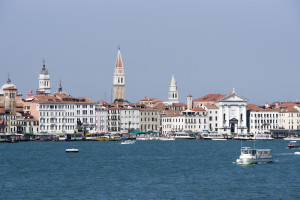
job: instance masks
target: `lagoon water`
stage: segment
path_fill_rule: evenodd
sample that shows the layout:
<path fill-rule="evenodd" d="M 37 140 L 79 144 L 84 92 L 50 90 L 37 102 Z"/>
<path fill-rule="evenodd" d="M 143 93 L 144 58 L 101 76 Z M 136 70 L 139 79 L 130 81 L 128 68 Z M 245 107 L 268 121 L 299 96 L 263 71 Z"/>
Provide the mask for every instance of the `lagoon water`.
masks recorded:
<path fill-rule="evenodd" d="M 233 140 L 221 141 L 202 140 L 162 141 L 138 141 L 131 145 L 122 145 L 118 142 L 27 142 L 10 144 L 6 143 L 0 143 L 0 199 L 144 199 L 300 199 L 300 156 L 292 154 L 297 150 L 286 149 L 288 141 L 277 139 L 273 141 L 255 141 L 256 148 L 270 148 L 275 162 L 271 164 L 240 166 L 234 163 L 240 153 L 241 142 Z M 66 153 L 65 148 L 78 148 L 80 153 Z M 252 141 L 244 141 L 243 146 L 254 146 Z"/>

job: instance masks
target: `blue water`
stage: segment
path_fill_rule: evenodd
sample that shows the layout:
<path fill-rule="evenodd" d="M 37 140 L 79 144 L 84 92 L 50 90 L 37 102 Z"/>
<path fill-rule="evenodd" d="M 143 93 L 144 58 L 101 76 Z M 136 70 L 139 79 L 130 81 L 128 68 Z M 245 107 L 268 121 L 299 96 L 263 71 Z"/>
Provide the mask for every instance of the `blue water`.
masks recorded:
<path fill-rule="evenodd" d="M 198 140 L 187 141 L 137 141 L 132 145 L 122 145 L 118 142 L 42 142 L 0 143 L 0 199 L 7 199 L 300 199 L 300 155 L 294 155 L 295 150 L 285 149 L 288 142 L 283 140 L 265 141 L 257 141 L 255 144 L 257 148 L 270 148 L 275 162 L 271 164 L 240 166 L 234 163 L 240 153 L 241 142 L 232 140 L 222 141 Z M 65 148 L 79 148 L 80 153 L 66 153 Z M 243 142 L 243 146 L 254 146 L 252 141 Z"/>

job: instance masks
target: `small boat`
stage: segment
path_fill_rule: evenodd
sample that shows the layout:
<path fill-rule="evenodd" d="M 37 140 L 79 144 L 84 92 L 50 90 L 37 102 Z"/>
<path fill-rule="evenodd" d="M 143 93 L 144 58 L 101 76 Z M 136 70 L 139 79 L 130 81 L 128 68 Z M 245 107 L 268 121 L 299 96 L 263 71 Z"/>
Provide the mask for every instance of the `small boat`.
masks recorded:
<path fill-rule="evenodd" d="M 194 135 L 186 132 L 177 132 L 173 133 L 170 133 L 170 136 L 176 140 L 181 139 L 196 139 Z"/>
<path fill-rule="evenodd" d="M 176 140 L 174 138 L 170 137 L 160 137 L 159 140 L 164 141 L 171 141 Z"/>
<path fill-rule="evenodd" d="M 300 152 L 294 152 L 295 155 L 300 155 Z"/>
<path fill-rule="evenodd" d="M 214 140 L 219 141 L 217 140 L 223 141 L 228 139 L 224 138 L 213 138 L 210 140 Z"/>
<path fill-rule="evenodd" d="M 300 138 L 298 137 L 285 137 L 287 138 L 283 138 L 283 140 L 300 140 Z"/>
<path fill-rule="evenodd" d="M 75 153 L 79 152 L 79 150 L 74 148 L 70 149 L 66 149 L 66 152 L 71 152 Z"/>
<path fill-rule="evenodd" d="M 296 141 L 291 141 L 288 145 L 287 147 L 290 149 L 295 148 L 299 148 L 300 146 L 298 145 Z"/>
<path fill-rule="evenodd" d="M 273 159 L 269 149 L 252 149 L 249 147 L 242 147 L 241 150 L 241 154 L 239 158 L 236 161 L 237 164 L 245 165 L 250 164 L 255 164 L 264 163 L 273 162 Z"/>
<path fill-rule="evenodd" d="M 258 134 L 254 134 L 253 139 L 256 140 L 274 140 L 274 139 L 271 134 L 264 133 L 260 133 Z"/>
<path fill-rule="evenodd" d="M 122 144 L 134 144 L 135 142 L 135 140 L 125 140 L 120 143 Z"/>
<path fill-rule="evenodd" d="M 236 140 L 253 140 L 253 135 L 248 133 L 249 134 L 238 134 L 233 138 Z"/>

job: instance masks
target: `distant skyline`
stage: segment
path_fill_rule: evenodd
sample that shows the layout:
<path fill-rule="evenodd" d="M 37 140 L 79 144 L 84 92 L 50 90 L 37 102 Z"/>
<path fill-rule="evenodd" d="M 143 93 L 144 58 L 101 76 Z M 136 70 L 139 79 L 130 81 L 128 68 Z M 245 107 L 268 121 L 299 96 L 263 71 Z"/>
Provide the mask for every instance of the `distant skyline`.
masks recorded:
<path fill-rule="evenodd" d="M 157 1 L 140 1 L 136 0 L 120 1 L 103 1 L 93 0 L 85 1 L 67 0 L 63 1 L 55 0 L 29 0 L 25 1 L 15 0 L 0 0 L 0 67 L 1 71 L 0 86 L 7 82 L 8 75 L 25 99 L 30 90 L 36 91 L 38 87 L 38 77 L 43 65 L 43 57 L 50 75 L 52 92 L 57 91 L 61 78 L 63 90 L 74 96 L 92 97 L 93 102 L 106 99 L 110 103 L 114 69 L 117 56 L 118 45 L 120 45 L 126 78 L 125 97 L 129 102 L 136 102 L 146 96 L 167 101 L 170 82 L 173 73 L 177 83 L 180 102 L 186 103 L 186 96 L 191 93 L 194 99 L 210 94 L 229 94 L 234 88 L 237 93 L 247 98 L 249 103 L 263 104 L 267 102 L 300 100 L 299 76 L 300 68 L 300 0 L 259 0 L 247 1 L 233 0 Z"/>

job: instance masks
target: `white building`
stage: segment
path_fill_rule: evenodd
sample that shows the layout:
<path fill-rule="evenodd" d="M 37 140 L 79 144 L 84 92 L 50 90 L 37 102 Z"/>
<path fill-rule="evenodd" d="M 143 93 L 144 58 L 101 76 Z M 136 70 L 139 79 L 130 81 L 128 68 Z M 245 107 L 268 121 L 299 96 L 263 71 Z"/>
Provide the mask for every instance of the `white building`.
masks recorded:
<path fill-rule="evenodd" d="M 76 98 L 71 96 L 64 93 L 59 94 L 55 94 L 52 96 L 46 96 L 42 95 L 34 96 L 30 96 L 25 100 L 24 105 L 24 111 L 32 115 L 34 118 L 39 119 L 39 131 L 42 133 L 56 134 L 67 133 L 74 133 L 77 125 L 77 121 L 81 122 L 83 127 L 87 132 L 91 133 L 95 133 L 95 107 L 93 102 L 89 99 L 81 97 Z"/>
<path fill-rule="evenodd" d="M 121 132 L 123 133 L 127 133 L 133 130 L 138 130 L 139 128 L 139 116 L 140 114 L 138 109 L 130 108 L 124 108 L 120 110 L 120 114 Z"/>
<path fill-rule="evenodd" d="M 247 133 L 247 125 L 246 121 L 247 107 L 247 99 L 237 94 L 234 89 L 233 92 L 227 95 L 215 94 L 210 94 L 198 99 L 193 100 L 193 107 L 204 107 L 209 104 L 214 105 L 219 108 L 216 110 L 211 109 L 212 112 L 207 113 L 210 118 L 211 116 L 211 121 L 217 121 L 217 129 L 218 133 L 223 134 L 231 135 L 236 134 Z M 215 122 L 212 122 L 211 128 L 215 130 Z"/>
<path fill-rule="evenodd" d="M 189 110 L 182 111 L 180 114 L 173 114 L 162 116 L 162 134 L 166 135 L 167 134 L 171 132 L 184 131 L 201 132 L 205 130 L 207 130 L 207 119 L 208 119 L 206 110 L 200 107 L 196 108 Z"/>
<path fill-rule="evenodd" d="M 270 132 L 271 129 L 277 129 L 279 128 L 278 124 L 279 114 L 280 109 L 271 109 L 258 106 L 254 104 L 248 104 L 248 124 L 249 133 L 253 133 L 253 134 Z"/>

